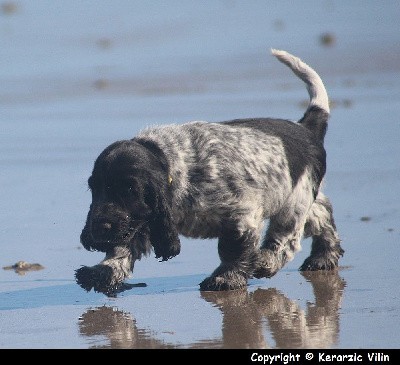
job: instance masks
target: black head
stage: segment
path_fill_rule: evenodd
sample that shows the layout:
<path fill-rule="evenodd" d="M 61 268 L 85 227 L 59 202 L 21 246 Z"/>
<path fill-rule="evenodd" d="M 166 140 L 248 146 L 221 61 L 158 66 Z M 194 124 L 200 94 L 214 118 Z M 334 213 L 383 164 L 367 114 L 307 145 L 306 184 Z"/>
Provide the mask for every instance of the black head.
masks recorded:
<path fill-rule="evenodd" d="M 173 220 L 171 209 L 171 187 L 169 183 L 167 161 L 159 148 L 151 143 L 138 142 L 137 140 L 127 140 L 113 143 L 102 152 L 95 162 L 92 174 L 87 182 L 92 194 L 92 199 L 85 226 L 81 234 L 81 242 L 86 249 L 110 253 L 115 246 L 124 246 L 130 248 L 133 259 L 140 259 L 142 255 L 150 253 L 153 247 L 156 256 L 165 260 L 178 254 L 180 249 L 179 238 Z"/>

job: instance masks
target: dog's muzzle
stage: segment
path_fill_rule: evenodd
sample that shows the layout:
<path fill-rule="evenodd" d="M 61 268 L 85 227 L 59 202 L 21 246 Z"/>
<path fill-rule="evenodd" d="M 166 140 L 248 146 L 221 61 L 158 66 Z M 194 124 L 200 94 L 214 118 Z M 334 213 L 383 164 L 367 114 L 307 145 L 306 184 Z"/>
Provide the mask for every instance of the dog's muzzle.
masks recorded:
<path fill-rule="evenodd" d="M 96 219 L 91 223 L 91 227 L 90 231 L 94 241 L 98 241 L 103 242 L 105 241 L 108 242 L 114 239 L 117 235 L 117 230 L 118 228 L 116 223 L 108 220 L 100 219 Z"/>
<path fill-rule="evenodd" d="M 145 221 L 131 219 L 129 215 L 125 214 L 116 214 L 115 216 L 109 217 L 94 215 L 89 215 L 88 219 L 81 235 L 81 242 L 86 249 L 104 252 L 108 252 L 116 246 L 125 246 L 129 245 L 137 232 L 144 225 Z"/>

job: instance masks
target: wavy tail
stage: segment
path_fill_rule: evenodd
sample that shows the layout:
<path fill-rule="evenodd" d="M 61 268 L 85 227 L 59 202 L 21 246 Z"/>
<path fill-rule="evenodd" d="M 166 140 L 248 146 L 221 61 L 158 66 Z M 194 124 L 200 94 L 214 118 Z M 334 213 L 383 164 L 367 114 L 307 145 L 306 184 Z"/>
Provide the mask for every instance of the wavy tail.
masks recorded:
<path fill-rule="evenodd" d="M 310 102 L 304 115 L 298 122 L 308 129 L 313 132 L 314 136 L 322 142 L 326 133 L 330 110 L 328 96 L 324 85 L 318 73 L 297 57 L 285 51 L 281 50 L 271 49 L 272 54 L 280 61 L 289 67 L 302 81 L 306 83 L 310 99 Z"/>

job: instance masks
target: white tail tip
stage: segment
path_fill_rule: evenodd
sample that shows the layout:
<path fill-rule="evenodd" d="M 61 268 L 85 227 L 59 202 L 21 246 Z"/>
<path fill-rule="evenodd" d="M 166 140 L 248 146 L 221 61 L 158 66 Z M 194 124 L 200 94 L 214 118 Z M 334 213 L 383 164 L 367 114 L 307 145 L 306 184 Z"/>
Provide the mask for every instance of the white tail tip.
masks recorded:
<path fill-rule="evenodd" d="M 305 63 L 299 58 L 283 50 L 271 49 L 271 53 L 280 61 L 288 66 L 302 81 L 306 83 L 308 92 L 310 97 L 310 102 L 308 108 L 316 106 L 324 110 L 329 113 L 330 112 L 328 96 L 324 85 L 320 77 L 317 72 Z"/>

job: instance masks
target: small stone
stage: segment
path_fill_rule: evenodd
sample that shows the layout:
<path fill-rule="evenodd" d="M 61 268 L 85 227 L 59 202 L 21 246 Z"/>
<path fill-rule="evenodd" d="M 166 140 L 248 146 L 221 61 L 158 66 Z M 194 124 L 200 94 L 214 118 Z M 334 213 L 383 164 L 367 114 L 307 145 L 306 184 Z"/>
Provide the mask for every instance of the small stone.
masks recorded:
<path fill-rule="evenodd" d="M 8 15 L 13 14 L 17 12 L 18 8 L 17 4 L 14 2 L 8 1 L 10 2 L 5 2 L 1 3 L 1 9 L 2 13 Z"/>
<path fill-rule="evenodd" d="M 331 33 L 324 33 L 320 35 L 320 44 L 326 47 L 330 47 L 334 45 L 336 42 L 336 37 Z"/>

